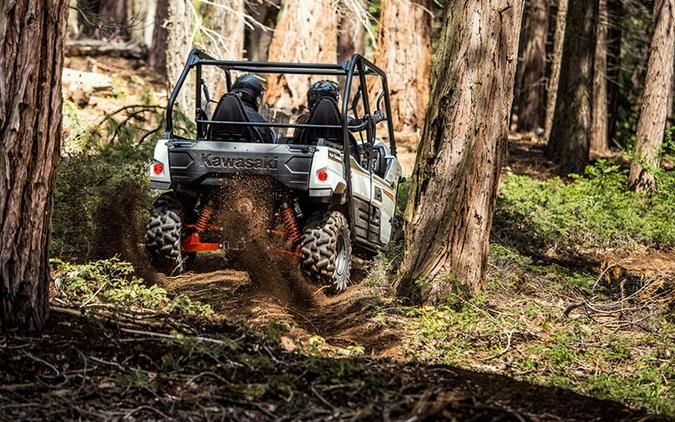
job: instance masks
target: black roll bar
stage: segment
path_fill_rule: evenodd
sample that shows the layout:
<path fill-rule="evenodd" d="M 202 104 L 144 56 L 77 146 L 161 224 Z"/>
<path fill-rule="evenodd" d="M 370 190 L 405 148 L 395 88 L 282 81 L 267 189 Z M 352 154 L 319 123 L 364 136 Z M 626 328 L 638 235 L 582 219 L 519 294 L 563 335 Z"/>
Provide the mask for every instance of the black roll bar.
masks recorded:
<path fill-rule="evenodd" d="M 363 87 L 366 75 L 378 75 L 381 79 L 384 92 L 388 92 L 388 84 L 386 74 L 373 63 L 361 55 L 357 54 L 353 55 L 351 59 L 341 64 L 299 63 L 236 61 L 217 60 L 201 50 L 193 49 L 188 56 L 185 66 L 182 71 L 170 96 L 166 114 L 166 139 L 172 139 L 174 126 L 173 119 L 174 106 L 179 93 L 192 69 L 196 67 L 197 77 L 195 119 L 197 124 L 235 125 L 244 126 L 267 127 L 302 128 L 321 128 L 342 129 L 344 138 L 344 151 L 350 151 L 348 117 L 353 77 L 358 76 Z M 231 71 L 254 72 L 272 74 L 316 75 L 331 76 L 345 76 L 346 80 L 342 108 L 342 126 L 312 125 L 269 123 L 218 122 L 200 119 L 201 104 L 201 78 L 202 66 L 214 66 L 223 70 L 226 74 L 228 91 L 232 86 Z M 385 104 L 390 144 L 392 154 L 396 156 L 396 147 L 394 135 L 390 100 L 389 96 L 385 94 Z M 350 169 L 349 154 L 345 154 L 345 171 L 348 176 Z M 351 184 L 350 178 L 346 177 L 349 186 Z M 351 127 L 352 130 L 360 127 Z"/>

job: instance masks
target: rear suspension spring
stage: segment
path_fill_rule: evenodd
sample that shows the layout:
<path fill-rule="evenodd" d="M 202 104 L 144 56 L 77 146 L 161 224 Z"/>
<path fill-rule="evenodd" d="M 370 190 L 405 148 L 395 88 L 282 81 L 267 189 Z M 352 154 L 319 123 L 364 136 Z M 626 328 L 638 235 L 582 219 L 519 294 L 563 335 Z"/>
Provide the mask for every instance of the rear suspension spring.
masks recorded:
<path fill-rule="evenodd" d="M 299 227 L 297 221 L 296 216 L 292 208 L 285 204 L 282 208 L 282 217 L 284 224 L 285 228 L 289 238 L 293 245 L 297 245 L 301 239 L 301 235 Z"/>
<path fill-rule="evenodd" d="M 204 231 L 208 226 L 210 220 L 213 213 L 213 210 L 210 204 L 206 204 L 199 214 L 199 217 L 195 226 L 197 232 L 200 233 Z"/>

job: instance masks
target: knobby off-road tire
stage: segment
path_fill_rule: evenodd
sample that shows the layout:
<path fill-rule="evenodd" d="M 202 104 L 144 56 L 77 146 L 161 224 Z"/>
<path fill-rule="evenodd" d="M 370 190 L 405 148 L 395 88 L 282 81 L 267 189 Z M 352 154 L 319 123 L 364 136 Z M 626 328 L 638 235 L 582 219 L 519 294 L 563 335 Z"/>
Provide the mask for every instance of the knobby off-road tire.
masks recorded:
<path fill-rule="evenodd" d="M 155 269 L 168 275 L 178 275 L 185 271 L 185 260 L 181 250 L 184 209 L 182 204 L 173 193 L 164 193 L 154 203 L 150 218 L 146 227 L 145 242 L 146 251 Z"/>
<path fill-rule="evenodd" d="M 312 281 L 329 287 L 333 293 L 339 293 L 345 291 L 349 282 L 351 266 L 351 249 L 350 231 L 348 221 L 341 212 L 335 211 L 326 214 L 316 214 L 309 218 L 305 225 L 301 247 L 301 267 L 305 275 Z"/>

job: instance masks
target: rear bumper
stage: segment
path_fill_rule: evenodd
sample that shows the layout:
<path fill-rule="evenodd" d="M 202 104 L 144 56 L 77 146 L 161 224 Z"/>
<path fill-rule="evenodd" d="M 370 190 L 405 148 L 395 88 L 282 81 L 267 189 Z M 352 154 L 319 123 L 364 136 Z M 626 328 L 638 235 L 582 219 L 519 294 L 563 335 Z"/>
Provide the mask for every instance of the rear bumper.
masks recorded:
<path fill-rule="evenodd" d="M 173 141 L 168 144 L 170 173 L 172 184 L 191 185 L 221 185 L 227 183 L 228 176 L 239 175 L 255 175 L 268 176 L 277 180 L 288 188 L 305 191 L 309 189 L 309 179 L 315 146 L 237 143 L 210 141 Z"/>

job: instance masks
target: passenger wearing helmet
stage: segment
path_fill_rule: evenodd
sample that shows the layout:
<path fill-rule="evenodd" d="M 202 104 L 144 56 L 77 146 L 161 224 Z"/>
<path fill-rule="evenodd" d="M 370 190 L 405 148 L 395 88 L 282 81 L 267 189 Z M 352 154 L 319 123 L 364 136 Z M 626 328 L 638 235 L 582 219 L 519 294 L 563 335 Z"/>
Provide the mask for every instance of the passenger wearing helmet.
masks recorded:
<path fill-rule="evenodd" d="M 236 94 L 242 101 L 246 115 L 251 122 L 260 123 L 267 123 L 267 120 L 259 114 L 259 109 L 265 90 L 261 81 L 256 75 L 242 75 L 236 80 L 232 86 L 232 93 Z M 273 131 L 268 127 L 256 127 L 256 129 L 261 136 L 264 143 L 275 143 L 276 137 Z"/>
<path fill-rule="evenodd" d="M 323 80 L 315 83 L 308 89 L 307 96 L 308 110 L 297 118 L 297 124 L 302 124 L 306 123 L 312 118 L 312 114 L 319 100 L 324 98 L 328 98 L 335 101 L 335 110 L 339 115 L 339 83 L 328 80 Z M 352 145 L 351 152 L 358 162 L 360 159 L 359 147 L 351 132 L 349 135 Z M 304 129 L 300 128 L 295 130 L 294 134 L 295 142 L 303 143 L 303 134 Z M 338 139 L 342 139 L 342 133 L 340 129 L 330 129 Z M 358 121 L 348 116 L 348 125 L 358 124 Z"/>
<path fill-rule="evenodd" d="M 325 97 L 332 98 L 337 104 L 339 101 L 339 86 L 337 82 L 327 80 L 323 80 L 312 84 L 307 93 L 307 103 L 308 107 L 306 111 L 299 116 L 297 120 L 297 124 L 303 124 L 307 122 L 316 104 L 320 98 Z M 294 137 L 298 139 L 303 129 L 296 129 L 294 132 Z"/>

